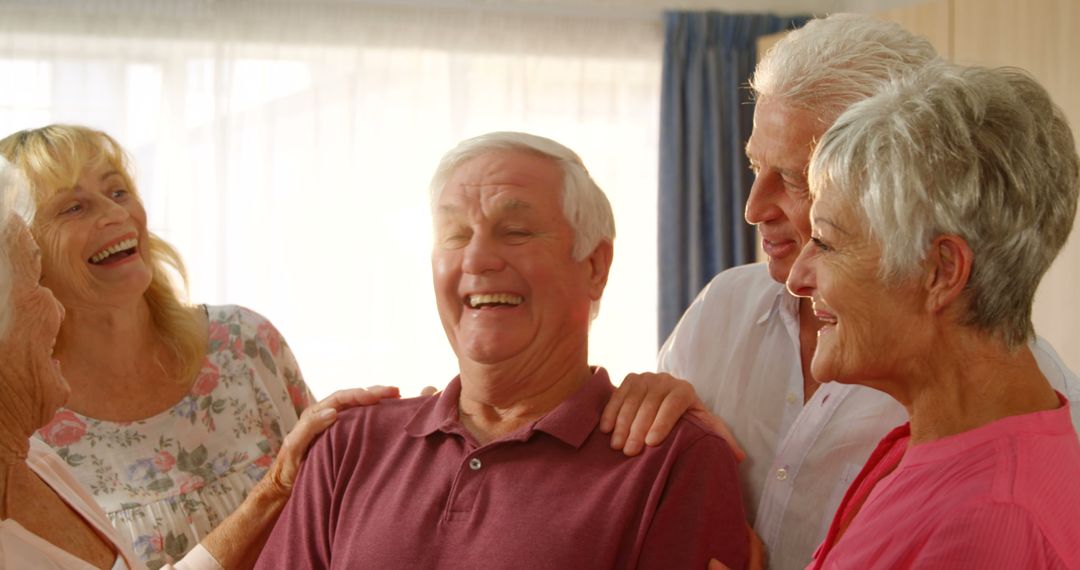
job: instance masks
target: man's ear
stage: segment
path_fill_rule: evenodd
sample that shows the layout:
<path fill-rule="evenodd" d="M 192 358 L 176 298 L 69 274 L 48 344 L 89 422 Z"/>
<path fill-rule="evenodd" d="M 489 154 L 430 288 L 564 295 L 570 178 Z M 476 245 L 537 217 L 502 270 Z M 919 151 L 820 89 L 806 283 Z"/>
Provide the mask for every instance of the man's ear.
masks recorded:
<path fill-rule="evenodd" d="M 932 313 L 943 311 L 962 294 L 969 281 L 973 262 L 973 253 L 966 240 L 959 236 L 946 234 L 935 237 L 927 254 L 925 283 L 927 310 Z"/>
<path fill-rule="evenodd" d="M 594 302 L 601 298 L 606 285 L 613 257 L 613 245 L 611 241 L 604 239 L 596 247 L 593 251 L 586 259 L 589 265 L 589 281 L 590 297 Z"/>

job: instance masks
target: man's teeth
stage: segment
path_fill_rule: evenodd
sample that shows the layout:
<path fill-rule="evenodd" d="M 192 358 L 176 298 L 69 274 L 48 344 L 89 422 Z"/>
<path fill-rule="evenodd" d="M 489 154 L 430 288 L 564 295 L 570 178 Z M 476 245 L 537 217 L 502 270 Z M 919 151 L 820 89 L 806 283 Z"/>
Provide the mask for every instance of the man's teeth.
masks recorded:
<path fill-rule="evenodd" d="M 511 294 L 499 293 L 497 294 L 479 294 L 469 295 L 468 301 L 470 306 L 474 308 L 480 305 L 487 304 L 497 304 L 518 305 L 523 302 L 523 297 Z"/>
<path fill-rule="evenodd" d="M 97 263 L 103 260 L 109 256 L 118 252 L 136 247 L 138 242 L 136 238 L 130 238 L 120 242 L 93 255 L 91 258 L 91 263 Z"/>

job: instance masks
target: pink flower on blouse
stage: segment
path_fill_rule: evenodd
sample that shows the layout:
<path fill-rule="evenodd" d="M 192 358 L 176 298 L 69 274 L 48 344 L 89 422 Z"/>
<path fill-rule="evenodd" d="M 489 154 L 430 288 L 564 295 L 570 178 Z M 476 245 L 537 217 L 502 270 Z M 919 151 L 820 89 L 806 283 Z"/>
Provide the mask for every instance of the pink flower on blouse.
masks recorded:
<path fill-rule="evenodd" d="M 212 321 L 209 326 L 209 342 L 211 351 L 226 350 L 230 351 L 235 355 L 242 354 L 244 338 L 240 335 L 233 337 L 231 333 L 230 325 L 225 322 L 219 321 Z"/>
<path fill-rule="evenodd" d="M 302 410 L 307 408 L 309 404 L 308 398 L 306 390 L 302 387 L 294 384 L 291 384 L 286 387 L 293 405 L 296 410 Z"/>
<path fill-rule="evenodd" d="M 172 454 L 166 451 L 160 451 L 155 457 L 153 461 L 155 467 L 159 473 L 164 473 L 170 470 L 175 465 L 176 459 Z"/>
<path fill-rule="evenodd" d="M 198 397 L 204 396 L 212 392 L 217 386 L 219 382 L 219 369 L 212 363 L 204 361 L 204 365 L 191 390 L 192 394 Z"/>
<path fill-rule="evenodd" d="M 188 493 L 200 489 L 204 486 L 204 479 L 200 476 L 193 476 L 181 482 L 180 489 L 180 493 Z"/>
<path fill-rule="evenodd" d="M 254 461 L 254 464 L 260 467 L 265 468 L 269 467 L 273 461 L 273 457 L 267 454 L 264 454 Z"/>
<path fill-rule="evenodd" d="M 268 347 L 272 355 L 276 357 L 280 354 L 282 342 L 281 336 L 278 330 L 268 321 L 261 322 L 257 329 L 257 337 L 262 344 Z"/>
<path fill-rule="evenodd" d="M 211 343 L 215 342 L 220 343 L 220 346 L 224 346 L 228 343 L 229 337 L 229 328 L 227 324 L 219 321 L 212 321 L 209 325 L 209 340 Z"/>
<path fill-rule="evenodd" d="M 45 426 L 39 430 L 44 441 L 54 448 L 67 446 L 79 441 L 86 432 L 87 425 L 70 410 L 62 410 Z"/>
<path fill-rule="evenodd" d="M 149 543 L 154 552 L 160 552 L 164 550 L 164 538 L 160 532 L 161 531 L 155 531 L 150 537 Z"/>

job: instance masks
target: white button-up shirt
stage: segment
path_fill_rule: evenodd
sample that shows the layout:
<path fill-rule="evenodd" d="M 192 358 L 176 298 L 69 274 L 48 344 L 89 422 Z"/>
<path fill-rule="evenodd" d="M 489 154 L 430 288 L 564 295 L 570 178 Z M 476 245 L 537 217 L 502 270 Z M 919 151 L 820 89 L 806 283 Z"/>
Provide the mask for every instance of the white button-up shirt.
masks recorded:
<path fill-rule="evenodd" d="M 660 350 L 657 369 L 690 381 L 705 404 L 725 421 L 748 456 L 739 468 L 748 519 L 766 546 L 770 568 L 804 568 L 823 538 L 844 493 L 880 439 L 893 428 L 907 421 L 906 410 L 885 393 L 861 386 L 824 383 L 804 406 L 802 371 L 799 346 L 798 299 L 788 294 L 783 285 L 772 280 L 764 263 L 733 268 L 718 275 L 702 290 Z M 1074 426 L 1080 426 L 1080 379 L 1067 369 L 1047 342 L 1038 339 L 1030 345 L 1040 367 L 1055 388 L 1069 397 Z"/>

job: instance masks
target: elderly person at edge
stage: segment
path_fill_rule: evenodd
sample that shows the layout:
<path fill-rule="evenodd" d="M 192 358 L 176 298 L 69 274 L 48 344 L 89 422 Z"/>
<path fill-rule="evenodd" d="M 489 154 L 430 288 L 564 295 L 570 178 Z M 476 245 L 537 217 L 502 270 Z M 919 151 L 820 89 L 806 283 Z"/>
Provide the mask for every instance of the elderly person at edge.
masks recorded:
<path fill-rule="evenodd" d="M 287 344 L 269 321 L 242 306 L 189 306 L 170 278 L 172 269 L 184 278 L 182 262 L 173 248 L 147 230 L 147 217 L 128 171 L 126 156 L 117 142 L 103 132 L 76 126 L 54 125 L 15 133 L 0 141 L 0 153 L 25 172 L 36 213 L 30 230 L 41 247 L 42 284 L 50 288 L 67 311 L 54 352 L 70 385 L 71 395 L 65 406 L 39 430 L 38 437 L 58 452 L 108 515 L 110 522 L 134 545 L 137 556 L 151 568 L 179 559 L 232 512 L 239 510 L 245 531 L 266 536 L 288 495 L 281 486 L 258 484 L 311 397 Z M 339 395 L 333 405 L 351 401 Z"/>
<path fill-rule="evenodd" d="M 587 364 L 589 325 L 605 287 L 613 251 L 614 223 L 610 205 L 575 153 L 554 141 L 522 133 L 492 133 L 464 141 L 444 155 L 431 184 L 435 239 L 432 266 L 439 316 L 459 363 L 459 374 L 441 394 L 350 410 L 313 446 L 297 481 L 297 486 L 256 567 L 261 568 L 371 567 L 376 568 L 704 568 L 713 556 L 732 567 L 742 567 L 747 557 L 747 540 L 732 451 L 723 440 L 691 417 L 679 422 L 666 442 L 632 459 L 610 448 L 609 438 L 597 429 L 602 408 L 614 390 L 604 369 Z"/>
<path fill-rule="evenodd" d="M 693 302 L 659 352 L 658 370 L 690 381 L 692 387 L 667 375 L 633 375 L 623 382 L 604 414 L 603 429 L 615 427 L 614 444 L 636 452 L 656 419 L 646 441 L 655 445 L 689 405 L 700 416 L 708 412 L 722 418 L 748 457 L 738 466 L 748 520 L 765 543 L 771 568 L 803 568 L 824 538 L 841 498 L 879 439 L 906 419 L 905 409 L 886 394 L 862 386 L 819 382 L 810 365 L 822 324 L 812 313 L 810 301 L 790 295 L 783 285 L 799 252 L 810 237 L 810 199 L 805 172 L 815 143 L 847 107 L 871 96 L 892 77 L 911 74 L 937 59 L 929 43 L 893 24 L 862 15 L 837 14 L 807 23 L 778 42 L 759 62 L 752 81 L 756 102 L 753 132 L 746 151 L 756 175 L 746 206 L 746 220 L 759 228 L 769 262 L 733 268 L 718 274 Z M 1022 350 L 1030 352 L 1051 384 L 1073 402 L 1074 424 L 1080 424 L 1080 381 L 1061 361 L 1047 341 L 1031 336 Z M 1001 208 L 994 202 L 984 208 Z"/>
<path fill-rule="evenodd" d="M 943 67 L 901 81 L 843 114 L 819 143 L 810 166 L 812 236 L 789 273 L 788 285 L 793 293 L 812 300 L 815 315 L 824 323 L 812 362 L 815 377 L 864 385 L 884 392 L 904 406 L 911 418 L 882 440 L 850 488 L 811 567 L 816 568 L 1080 568 L 1080 443 L 1070 421 L 1068 400 L 1050 386 L 1030 350 L 1032 305 L 1037 286 L 1071 232 L 1080 190 L 1080 164 L 1069 125 L 1043 88 L 1021 70 Z"/>
<path fill-rule="evenodd" d="M 67 401 L 70 389 L 51 353 L 65 312 L 48 288 L 42 286 L 42 255 L 23 220 L 14 211 L 30 212 L 16 172 L 0 158 L 0 568 L 26 569 L 146 568 L 133 552 L 129 541 L 114 529 L 87 489 L 78 482 L 66 463 L 41 441 L 31 437 Z M 268 533 L 259 529 L 271 523 L 284 502 L 267 500 L 272 496 L 287 496 L 304 450 L 313 437 L 336 419 L 334 405 L 357 400 L 368 404 L 377 397 L 341 392 L 318 405 L 326 408 L 320 413 L 306 412 L 284 443 L 270 471 L 252 494 L 262 500 L 251 500 L 226 519 L 176 566 L 195 569 L 238 568 L 251 565 Z"/>

